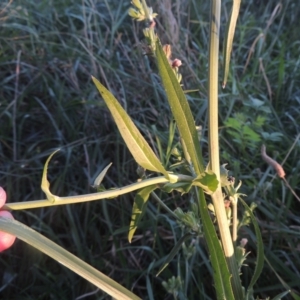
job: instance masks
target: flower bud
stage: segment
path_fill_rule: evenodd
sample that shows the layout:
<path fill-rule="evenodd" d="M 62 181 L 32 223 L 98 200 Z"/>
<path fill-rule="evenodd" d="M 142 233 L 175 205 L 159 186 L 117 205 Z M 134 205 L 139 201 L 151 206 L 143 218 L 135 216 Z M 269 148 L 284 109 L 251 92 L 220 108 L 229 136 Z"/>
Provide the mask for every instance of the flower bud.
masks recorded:
<path fill-rule="evenodd" d="M 181 66 L 182 65 L 182 61 L 178 59 L 174 59 L 172 62 L 172 68 L 177 68 Z"/>

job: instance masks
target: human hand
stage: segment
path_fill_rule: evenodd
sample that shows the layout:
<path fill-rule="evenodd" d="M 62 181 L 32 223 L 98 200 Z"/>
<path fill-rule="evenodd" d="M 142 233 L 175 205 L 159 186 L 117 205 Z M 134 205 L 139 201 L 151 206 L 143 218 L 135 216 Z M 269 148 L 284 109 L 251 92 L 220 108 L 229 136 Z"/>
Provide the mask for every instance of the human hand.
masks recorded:
<path fill-rule="evenodd" d="M 16 237 L 12 235 L 5 232 L 0 231 L 0 252 L 1 252 L 11 247 L 14 242 L 16 238 Z M 1 208 L 5 203 L 7 198 L 5 190 L 1 187 L 0 188 L 0 217 L 14 219 L 11 213 L 7 211 L 2 211 Z"/>

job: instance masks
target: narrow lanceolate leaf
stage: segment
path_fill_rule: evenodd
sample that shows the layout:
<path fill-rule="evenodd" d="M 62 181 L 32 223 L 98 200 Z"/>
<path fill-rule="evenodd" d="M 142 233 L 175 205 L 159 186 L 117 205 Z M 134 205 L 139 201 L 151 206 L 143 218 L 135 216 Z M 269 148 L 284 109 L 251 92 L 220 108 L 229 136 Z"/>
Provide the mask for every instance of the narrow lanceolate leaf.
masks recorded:
<path fill-rule="evenodd" d="M 108 170 L 112 164 L 111 162 L 109 165 L 104 168 L 96 178 L 94 181 L 94 184 L 93 184 L 95 188 L 98 188 L 103 180 Z"/>
<path fill-rule="evenodd" d="M 264 249 L 263 242 L 261 234 L 258 223 L 252 211 L 249 207 L 246 202 L 239 198 L 239 200 L 243 205 L 245 209 L 249 215 L 253 224 L 255 231 L 257 245 L 256 262 L 255 270 L 250 283 L 247 290 L 251 290 L 258 279 L 262 271 L 264 263 Z"/>
<path fill-rule="evenodd" d="M 115 299 L 122 300 L 141 300 L 140 298 L 104 274 L 100 272 L 77 257 L 34 230 L 27 226 L 17 221 L 0 217 L 0 230 L 7 232 L 26 242 L 55 260 L 59 263 L 73 271 Z"/>
<path fill-rule="evenodd" d="M 216 233 L 215 228 L 210 217 L 206 203 L 203 191 L 199 189 L 200 209 L 201 218 L 203 223 L 203 229 L 205 237 L 208 247 L 211 259 L 212 266 L 214 271 L 213 278 L 214 276 L 214 284 L 218 300 L 225 299 L 230 300 L 234 300 L 234 297 L 230 281 L 231 276 L 228 269 L 226 260 L 218 238 Z"/>
<path fill-rule="evenodd" d="M 93 81 L 109 109 L 126 144 L 137 163 L 142 167 L 149 170 L 161 173 L 168 177 L 168 174 L 155 154 L 137 128 L 129 116 L 116 99 L 97 79 L 92 76 Z"/>
<path fill-rule="evenodd" d="M 224 42 L 223 56 L 224 62 L 223 76 L 223 80 L 222 87 L 225 88 L 227 81 L 229 70 L 230 62 L 230 58 L 231 54 L 234 35 L 238 16 L 239 14 L 241 0 L 233 0 L 233 4 L 230 18 L 228 23 L 225 37 Z"/>
<path fill-rule="evenodd" d="M 156 55 L 159 72 L 161 77 L 162 81 L 168 100 L 173 115 L 177 124 L 181 137 L 184 142 L 189 155 L 193 164 L 196 174 L 199 175 L 204 171 L 204 167 L 202 157 L 202 155 L 195 124 L 190 108 L 184 93 L 173 71 L 165 54 L 161 45 L 159 39 L 156 43 Z"/>
<path fill-rule="evenodd" d="M 150 193 L 156 189 L 158 185 L 153 185 L 145 188 L 141 190 L 137 193 L 135 197 L 133 206 L 132 211 L 131 221 L 130 224 L 128 236 L 129 243 L 131 243 L 134 234 L 138 226 L 138 225 L 142 218 L 146 210 L 147 202 L 149 198 Z"/>
<path fill-rule="evenodd" d="M 41 186 L 42 191 L 45 193 L 48 200 L 53 203 L 58 199 L 59 199 L 59 197 L 52 194 L 49 189 L 50 185 L 49 181 L 47 179 L 47 171 L 49 163 L 54 154 L 60 150 L 61 149 L 58 149 L 51 154 L 46 161 L 43 171 Z"/>

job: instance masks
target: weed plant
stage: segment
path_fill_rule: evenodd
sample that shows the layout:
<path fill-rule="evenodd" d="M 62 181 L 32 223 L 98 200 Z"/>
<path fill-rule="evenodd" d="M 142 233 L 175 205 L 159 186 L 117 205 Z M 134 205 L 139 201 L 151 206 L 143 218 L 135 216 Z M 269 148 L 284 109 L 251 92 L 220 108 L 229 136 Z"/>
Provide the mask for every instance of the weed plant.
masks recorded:
<path fill-rule="evenodd" d="M 136 164 L 123 142 L 109 113 L 90 79 L 91 74 L 102 81 L 119 101 L 138 126 L 158 157 L 162 157 L 168 144 L 170 113 L 156 68 L 151 57 L 143 55 L 141 25 L 131 21 L 127 14 L 130 1 L 70 1 L 14 1 L 0 3 L 1 44 L 0 48 L 0 184 L 7 191 L 9 203 L 45 198 L 39 186 L 46 158 L 58 147 L 63 150 L 55 155 L 49 166 L 48 175 L 54 195 L 66 195 L 87 194 L 95 191 L 91 186 L 99 172 L 111 162 L 113 163 L 103 182 L 107 189 L 126 185 L 136 181 Z M 241 193 L 247 194 L 247 203 L 257 203 L 256 214 L 263 237 L 266 259 L 263 272 L 255 286 L 255 294 L 261 298 L 272 297 L 290 289 L 299 292 L 300 268 L 299 235 L 299 203 L 290 191 L 261 158 L 260 151 L 261 144 L 266 144 L 269 153 L 283 164 L 289 184 L 299 196 L 300 150 L 299 136 L 300 112 L 299 30 L 296 25 L 300 17 L 299 0 L 261 1 L 242 1 L 240 14 L 234 40 L 230 73 L 227 86 L 219 95 L 219 127 L 221 164 L 226 163 L 231 175 L 242 182 Z M 203 240 L 199 240 L 193 253 L 180 252 L 159 276 L 154 276 L 180 237 L 181 231 L 169 214 L 151 198 L 132 245 L 128 243 L 127 235 L 134 195 L 128 194 L 113 199 L 15 212 L 13 217 L 35 229 L 144 299 L 173 299 L 161 283 L 175 276 L 174 286 L 180 284 L 188 299 L 214 299 L 215 295 L 211 280 L 212 271 Z M 163 0 L 150 3 L 158 15 L 157 28 L 163 42 L 171 44 L 175 56 L 182 60 L 182 83 L 185 90 L 195 90 L 186 94 L 197 124 L 201 126 L 201 146 L 204 157 L 208 160 L 207 127 L 207 68 L 209 25 L 209 1 L 200 0 L 178 1 Z M 0 255 L 0 299 L 83 299 L 107 299 L 106 295 L 82 278 L 23 242 L 17 241 L 15 246 Z M 242 281 L 248 286 L 255 267 L 256 248 L 253 227 L 243 227 L 242 235 L 248 239 L 247 267 L 242 267 Z M 173 210 L 177 208 L 187 209 L 188 198 L 175 192 L 165 196 L 164 203 Z M 222 1 L 221 33 L 224 37 L 231 1 Z M 285 299 L 293 299 L 289 294 Z"/>

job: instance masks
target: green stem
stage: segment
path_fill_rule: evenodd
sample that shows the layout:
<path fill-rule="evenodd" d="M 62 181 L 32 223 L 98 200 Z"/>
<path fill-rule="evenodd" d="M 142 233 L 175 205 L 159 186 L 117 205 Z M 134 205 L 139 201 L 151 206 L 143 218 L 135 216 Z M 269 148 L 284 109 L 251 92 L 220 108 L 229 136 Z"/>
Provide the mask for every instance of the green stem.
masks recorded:
<path fill-rule="evenodd" d="M 232 208 L 232 240 L 235 246 L 237 238 L 237 228 L 238 224 L 237 219 L 237 201 L 236 197 L 229 197 L 231 198 Z"/>
<path fill-rule="evenodd" d="M 219 47 L 219 34 L 220 22 L 221 0 L 211 0 L 210 33 L 209 56 L 209 78 L 208 87 L 209 109 L 209 124 L 208 128 L 209 132 L 209 154 L 210 168 L 216 175 L 219 180 L 220 178 L 219 142 L 218 121 L 218 91 L 219 79 L 218 75 Z M 220 186 L 212 196 L 212 199 L 214 207 L 222 244 L 229 270 L 232 275 L 232 287 L 236 299 L 243 299 L 243 294 L 237 265 L 234 254 L 234 249 L 228 224 L 221 187 Z"/>
<path fill-rule="evenodd" d="M 164 176 L 160 176 L 155 178 L 147 179 L 140 182 L 133 183 L 133 184 L 112 190 L 102 192 L 83 195 L 63 197 L 57 197 L 57 200 L 53 203 L 48 200 L 39 200 L 22 202 L 10 203 L 5 204 L 1 209 L 4 210 L 19 210 L 37 208 L 59 205 L 71 204 L 91 201 L 105 199 L 109 198 L 113 198 L 148 186 L 157 184 L 161 184 L 169 182 Z M 194 177 L 183 175 L 172 175 L 177 177 L 178 181 L 192 181 Z"/>
<path fill-rule="evenodd" d="M 158 196 L 155 192 L 152 192 L 151 194 L 154 198 L 159 204 L 162 207 L 171 215 L 176 219 L 180 221 L 180 218 L 166 205 L 165 204 Z"/>

